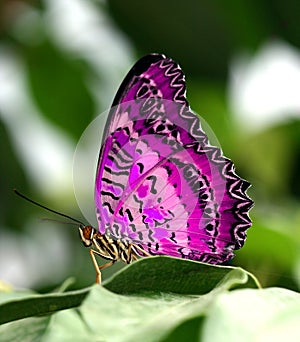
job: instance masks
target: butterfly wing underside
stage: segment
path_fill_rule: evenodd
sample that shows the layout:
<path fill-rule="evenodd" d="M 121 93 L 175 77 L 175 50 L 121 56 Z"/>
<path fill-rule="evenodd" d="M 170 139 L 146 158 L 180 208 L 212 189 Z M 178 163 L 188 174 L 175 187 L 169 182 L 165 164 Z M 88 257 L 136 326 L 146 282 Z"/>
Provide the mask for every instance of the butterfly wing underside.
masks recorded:
<path fill-rule="evenodd" d="M 144 57 L 136 63 L 124 80 L 114 100 L 107 122 L 96 174 L 95 197 L 96 212 L 100 233 L 126 240 L 138 245 L 151 254 L 163 254 L 213 263 L 225 262 L 233 257 L 233 250 L 243 247 L 246 236 L 246 231 L 251 225 L 248 212 L 253 203 L 246 194 L 249 184 L 236 175 L 232 161 L 224 157 L 220 149 L 209 144 L 206 134 L 202 131 L 199 119 L 191 110 L 187 101 L 184 75 L 178 64 L 162 55 L 154 54 Z"/>

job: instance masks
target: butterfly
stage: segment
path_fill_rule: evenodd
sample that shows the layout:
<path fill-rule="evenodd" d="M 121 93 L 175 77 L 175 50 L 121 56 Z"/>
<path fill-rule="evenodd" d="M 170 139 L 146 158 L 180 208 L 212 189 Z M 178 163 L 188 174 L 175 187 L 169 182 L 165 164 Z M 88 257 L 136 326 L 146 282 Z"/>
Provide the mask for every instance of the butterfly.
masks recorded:
<path fill-rule="evenodd" d="M 223 263 L 233 258 L 233 251 L 242 247 L 246 238 L 246 230 L 252 225 L 248 213 L 254 203 L 245 193 L 250 184 L 236 175 L 232 161 L 224 157 L 220 149 L 209 144 L 208 137 L 202 130 L 198 116 L 193 113 L 186 98 L 185 76 L 177 63 L 161 54 L 151 54 L 145 56 L 136 62 L 123 81 L 115 97 L 105 126 L 96 174 L 94 195 L 98 229 L 85 225 L 79 228 L 82 241 L 86 247 L 96 246 L 90 252 L 97 271 L 97 282 L 101 282 L 101 269 L 109 266 L 120 259 L 126 263 L 130 263 L 141 256 L 166 255 L 214 264 Z M 96 261 L 96 254 L 108 260 L 107 264 L 99 267 Z"/>
<path fill-rule="evenodd" d="M 219 148 L 210 144 L 197 115 L 193 113 L 186 98 L 186 89 L 185 76 L 177 63 L 161 54 L 149 54 L 137 61 L 123 81 L 115 97 L 106 122 L 96 171 L 94 196 L 98 229 L 39 204 L 16 191 L 18 195 L 41 207 L 70 219 L 79 224 L 79 233 L 84 246 L 91 247 L 90 252 L 96 271 L 96 282 L 101 284 L 101 270 L 120 260 L 128 264 L 140 257 L 155 255 L 166 255 L 213 264 L 225 263 L 234 257 L 233 251 L 242 247 L 246 238 L 246 231 L 252 225 L 248 213 L 254 202 L 247 196 L 246 191 L 251 184 L 236 175 L 233 162 L 224 156 Z M 97 264 L 96 255 L 105 259 L 109 262 L 101 266 Z"/>

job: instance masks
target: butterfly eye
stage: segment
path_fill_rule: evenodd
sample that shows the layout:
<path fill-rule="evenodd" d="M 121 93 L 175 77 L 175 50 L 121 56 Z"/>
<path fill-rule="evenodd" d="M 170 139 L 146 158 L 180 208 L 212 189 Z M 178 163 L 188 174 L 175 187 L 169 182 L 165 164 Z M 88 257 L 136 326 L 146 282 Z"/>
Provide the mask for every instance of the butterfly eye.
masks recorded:
<path fill-rule="evenodd" d="M 85 247 L 89 247 L 93 244 L 92 239 L 93 232 L 93 228 L 89 226 L 85 226 L 83 227 L 79 227 L 79 234 L 82 241 Z"/>

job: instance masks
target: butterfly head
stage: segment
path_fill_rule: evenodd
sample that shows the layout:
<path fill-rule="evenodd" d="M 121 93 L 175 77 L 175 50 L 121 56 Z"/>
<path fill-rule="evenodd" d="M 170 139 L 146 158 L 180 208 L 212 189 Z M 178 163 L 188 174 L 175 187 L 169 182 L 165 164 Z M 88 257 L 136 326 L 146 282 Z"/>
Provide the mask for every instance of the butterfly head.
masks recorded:
<path fill-rule="evenodd" d="M 93 243 L 93 237 L 95 233 L 95 229 L 91 226 L 86 226 L 81 224 L 79 227 L 79 232 L 81 240 L 82 241 L 84 246 L 86 247 L 90 247 Z"/>

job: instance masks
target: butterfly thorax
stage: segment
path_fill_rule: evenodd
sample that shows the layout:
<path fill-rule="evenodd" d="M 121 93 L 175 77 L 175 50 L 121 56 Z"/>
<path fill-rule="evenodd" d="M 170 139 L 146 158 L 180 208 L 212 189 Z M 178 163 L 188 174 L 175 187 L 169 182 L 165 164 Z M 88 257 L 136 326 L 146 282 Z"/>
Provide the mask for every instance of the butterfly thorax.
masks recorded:
<path fill-rule="evenodd" d="M 99 233 L 96 229 L 91 226 L 80 226 L 79 229 L 80 237 L 85 247 L 90 247 L 95 246 L 97 250 L 97 254 L 103 258 L 108 260 L 115 261 L 120 259 L 124 262 L 128 264 L 137 259 L 139 255 L 136 250 L 137 246 L 133 245 L 126 241 L 119 239 L 113 239 L 108 235 Z"/>

